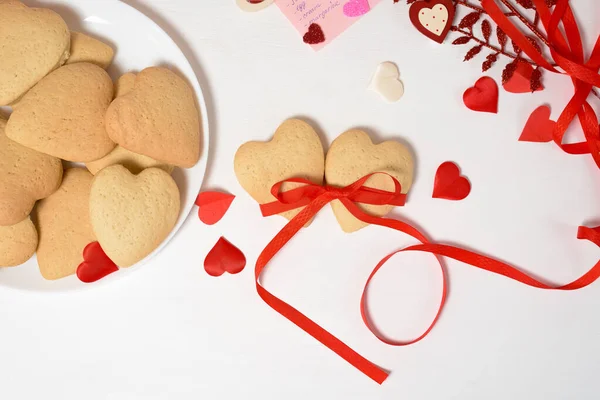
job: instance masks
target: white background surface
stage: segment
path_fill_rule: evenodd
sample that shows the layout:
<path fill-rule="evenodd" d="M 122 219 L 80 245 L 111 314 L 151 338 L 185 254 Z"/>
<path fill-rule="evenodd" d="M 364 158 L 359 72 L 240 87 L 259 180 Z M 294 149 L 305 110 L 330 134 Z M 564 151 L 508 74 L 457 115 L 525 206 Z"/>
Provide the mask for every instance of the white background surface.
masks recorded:
<path fill-rule="evenodd" d="M 239 195 L 227 216 L 215 227 L 204 227 L 193 214 L 170 245 L 139 272 L 109 284 L 67 294 L 24 292 L 0 287 L 0 399 L 309 399 L 596 399 L 598 391 L 597 372 L 600 367 L 600 284 L 572 293 L 538 291 L 455 262 L 449 262 L 451 289 L 446 310 L 430 337 L 408 348 L 393 348 L 380 343 L 362 326 L 358 306 L 361 288 L 372 267 L 386 254 L 411 242 L 400 234 L 372 227 L 350 236 L 342 233 L 328 208 L 276 258 L 264 282 L 274 291 L 376 363 L 393 372 L 381 388 L 261 302 L 254 290 L 253 264 L 261 249 L 283 225 L 281 218 L 261 219 L 256 204 L 239 188 L 231 165 L 236 148 L 247 139 L 268 139 L 282 120 L 299 115 L 314 123 L 328 143 L 349 127 L 365 127 L 378 139 L 403 138 L 412 146 L 418 163 L 416 182 L 402 215 L 419 224 L 436 240 L 464 244 L 514 263 L 555 283 L 567 283 L 582 274 L 598 259 L 598 248 L 575 239 L 578 224 L 598 222 L 598 171 L 589 157 L 566 156 L 552 145 L 518 143 L 517 139 L 528 114 L 544 101 L 553 105 L 553 118 L 572 96 L 569 79 L 546 75 L 546 90 L 534 95 L 514 95 L 501 91 L 499 115 L 470 113 L 460 102 L 462 92 L 480 76 L 480 63 L 461 63 L 466 48 L 439 46 L 421 36 L 409 23 L 407 6 L 386 1 L 318 54 L 309 49 L 275 6 L 257 14 L 242 14 L 231 0 L 127 0 L 162 26 L 186 53 L 206 93 L 212 132 L 209 171 L 204 188 L 221 188 Z M 396 257 L 374 282 L 371 300 L 374 317 L 384 332 L 399 338 L 411 338 L 426 325 L 439 298 L 440 279 L 430 255 Z M 222 234 L 245 251 L 250 265 L 240 275 L 211 278 L 202 269 L 203 258 Z M 435 168 L 445 160 L 457 161 L 474 186 L 468 199 L 455 203 L 430 198 Z M 378 63 L 389 60 L 398 63 L 407 90 L 404 99 L 391 106 L 365 90 Z M 600 15 L 594 0 L 573 2 L 589 43 L 600 33 Z M 490 72 L 498 78 L 500 66 Z"/>

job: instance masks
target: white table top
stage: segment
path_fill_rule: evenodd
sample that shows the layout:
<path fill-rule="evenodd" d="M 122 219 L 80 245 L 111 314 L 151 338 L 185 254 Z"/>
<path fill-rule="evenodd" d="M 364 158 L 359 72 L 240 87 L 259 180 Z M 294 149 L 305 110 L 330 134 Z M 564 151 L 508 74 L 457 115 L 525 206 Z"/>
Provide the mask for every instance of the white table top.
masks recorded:
<path fill-rule="evenodd" d="M 554 119 L 573 94 L 569 79 L 546 74 L 544 91 L 531 95 L 514 95 L 501 91 L 499 115 L 472 113 L 461 104 L 462 92 L 481 75 L 480 62 L 462 63 L 465 48 L 439 46 L 420 35 L 410 24 L 407 5 L 387 0 L 318 54 L 305 45 L 275 5 L 257 14 L 243 14 L 231 0 L 125 0 L 159 23 L 175 40 L 192 63 L 207 97 L 211 127 L 211 151 L 205 189 L 224 189 L 238 196 L 228 214 L 214 227 L 203 226 L 194 213 L 168 247 L 140 271 L 116 282 L 66 294 L 23 292 L 0 287 L 0 399 L 20 399 L 303 399 L 597 399 L 597 372 L 600 368 L 600 284 L 570 294 L 536 290 L 455 262 L 449 262 L 450 294 L 445 312 L 430 336 L 416 345 L 397 349 L 381 344 L 363 327 L 358 307 L 361 288 L 372 267 L 387 253 L 413 242 L 403 235 L 372 227 L 350 236 L 341 232 L 328 208 L 275 259 L 265 285 L 370 359 L 393 372 L 387 382 L 380 387 L 261 302 L 254 289 L 253 264 L 262 248 L 283 225 L 282 218 L 261 219 L 257 206 L 236 181 L 232 166 L 236 147 L 248 140 L 268 139 L 282 120 L 299 115 L 314 124 L 329 142 L 348 128 L 365 127 L 376 139 L 401 138 L 411 145 L 417 160 L 417 177 L 407 206 L 398 212 L 422 226 L 435 240 L 462 244 L 511 262 L 551 282 L 566 283 L 581 275 L 598 260 L 598 248 L 575 239 L 578 224 L 598 225 L 598 172 L 590 157 L 567 156 L 551 145 L 518 143 L 520 131 L 530 112 L 542 103 L 552 104 Z M 431 256 L 408 255 L 395 258 L 374 282 L 371 299 L 373 315 L 384 332 L 398 338 L 411 338 L 426 326 L 439 299 L 440 278 Z M 202 269 L 203 258 L 222 234 L 244 251 L 250 264 L 240 275 L 211 278 Z M 474 187 L 468 199 L 456 203 L 430 198 L 436 168 L 446 160 L 457 161 Z M 377 64 L 390 60 L 398 64 L 407 91 L 398 104 L 388 105 L 366 89 Z M 600 18 L 595 0 L 572 2 L 584 30 L 588 46 L 600 32 Z M 489 74 L 497 79 L 502 69 L 496 66 Z"/>

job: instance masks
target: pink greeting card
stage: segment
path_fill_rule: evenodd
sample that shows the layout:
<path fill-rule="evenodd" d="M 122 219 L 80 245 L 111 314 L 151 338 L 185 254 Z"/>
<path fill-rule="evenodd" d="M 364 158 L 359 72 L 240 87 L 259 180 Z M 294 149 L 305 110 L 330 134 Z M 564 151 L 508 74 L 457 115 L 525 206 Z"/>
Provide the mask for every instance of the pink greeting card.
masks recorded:
<path fill-rule="evenodd" d="M 325 46 L 374 7 L 382 1 L 380 0 L 277 0 L 276 3 L 285 15 L 305 39 L 305 42 L 309 43 L 313 49 L 318 50 Z"/>

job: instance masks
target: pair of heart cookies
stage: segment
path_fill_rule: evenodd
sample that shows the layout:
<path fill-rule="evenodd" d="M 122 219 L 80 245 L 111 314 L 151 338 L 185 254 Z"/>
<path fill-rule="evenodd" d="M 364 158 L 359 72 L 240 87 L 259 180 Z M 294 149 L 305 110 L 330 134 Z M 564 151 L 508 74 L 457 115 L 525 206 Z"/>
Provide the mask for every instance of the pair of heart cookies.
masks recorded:
<path fill-rule="evenodd" d="M 374 144 L 367 133 L 356 129 L 347 131 L 334 140 L 326 156 L 319 136 L 311 126 L 302 120 L 292 119 L 284 122 L 276 131 L 272 140 L 268 142 L 249 142 L 239 147 L 234 160 L 234 167 L 237 178 L 242 187 L 260 204 L 268 203 L 276 200 L 271 193 L 272 186 L 281 181 L 292 178 L 303 178 L 320 185 L 325 181 L 328 185 L 344 187 L 371 173 L 382 172 L 389 174 L 400 182 L 403 193 L 407 193 L 412 185 L 414 172 L 414 163 L 411 153 L 403 144 L 393 141 Z M 359 230 L 368 225 L 353 216 L 339 201 L 333 201 L 332 208 L 337 220 L 343 230 L 349 233 Z M 394 191 L 394 181 L 385 175 L 375 175 L 366 182 L 366 186 L 388 191 Z M 384 216 L 392 210 L 393 206 L 380 206 L 359 204 L 362 210 L 374 216 Z M 290 220 L 302 210 L 293 210 L 281 214 Z M 291 184 L 283 187 L 284 191 L 293 188 Z"/>

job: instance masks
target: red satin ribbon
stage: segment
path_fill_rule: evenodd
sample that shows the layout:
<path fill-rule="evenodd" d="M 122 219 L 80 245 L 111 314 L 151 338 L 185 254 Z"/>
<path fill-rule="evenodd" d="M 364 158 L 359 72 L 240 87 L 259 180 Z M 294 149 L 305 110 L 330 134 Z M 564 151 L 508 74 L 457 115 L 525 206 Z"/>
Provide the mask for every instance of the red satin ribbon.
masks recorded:
<path fill-rule="evenodd" d="M 558 119 L 554 134 L 554 142 L 564 151 L 570 154 L 591 154 L 600 169 L 600 153 L 599 149 L 600 133 L 597 116 L 587 101 L 593 87 L 600 87 L 600 76 L 598 72 L 600 65 L 600 36 L 597 40 L 588 61 L 584 62 L 584 52 L 580 32 L 568 0 L 558 0 L 553 12 L 549 8 L 544 0 L 533 0 L 543 25 L 548 34 L 549 50 L 553 59 L 570 77 L 574 86 L 574 95 Z M 538 65 L 552 72 L 559 73 L 527 39 L 518 27 L 513 24 L 500 8 L 495 0 L 482 0 L 482 7 L 503 31 Z M 563 138 L 574 117 L 578 117 L 585 136 L 585 142 L 563 144 Z M 566 37 L 564 37 L 559 28 L 562 21 Z"/>
<path fill-rule="evenodd" d="M 378 205 L 389 204 L 404 204 L 405 196 L 401 192 L 400 183 L 392 177 L 395 187 L 394 193 L 370 188 L 364 186 L 371 174 L 344 188 L 317 185 L 304 179 L 291 179 L 274 185 L 271 192 L 278 200 L 260 207 L 265 217 L 298 208 L 304 207 L 269 243 L 258 257 L 255 268 L 256 289 L 259 295 L 268 305 L 336 353 L 373 380 L 380 384 L 389 376 L 388 372 L 369 361 L 295 308 L 272 294 L 260 284 L 260 278 L 270 260 L 279 252 L 292 237 L 326 205 L 333 200 L 339 200 L 353 216 L 366 223 L 387 227 L 407 234 L 418 240 L 420 244 L 414 245 L 388 255 L 378 263 L 366 282 L 361 299 L 360 309 L 365 325 L 378 339 L 387 344 L 397 346 L 407 345 L 423 339 L 434 327 L 445 303 L 447 288 L 446 273 L 442 255 L 540 289 L 573 290 L 582 288 L 594 282 L 600 275 L 600 261 L 582 277 L 571 283 L 563 286 L 552 286 L 535 279 L 510 265 L 486 256 L 454 246 L 432 243 L 426 236 L 413 226 L 400 220 L 371 216 L 362 211 L 356 203 L 359 198 L 361 203 Z M 429 253 L 435 256 L 440 266 L 443 278 L 442 298 L 437 312 L 432 322 L 423 334 L 416 339 L 404 342 L 387 339 L 379 333 L 370 321 L 366 304 L 366 293 L 372 279 L 388 260 L 399 252 L 416 251 Z M 600 247 L 600 230 L 580 226 L 577 238 L 588 240 Z M 286 182 L 300 183 L 306 185 L 283 193 L 280 188 Z"/>

